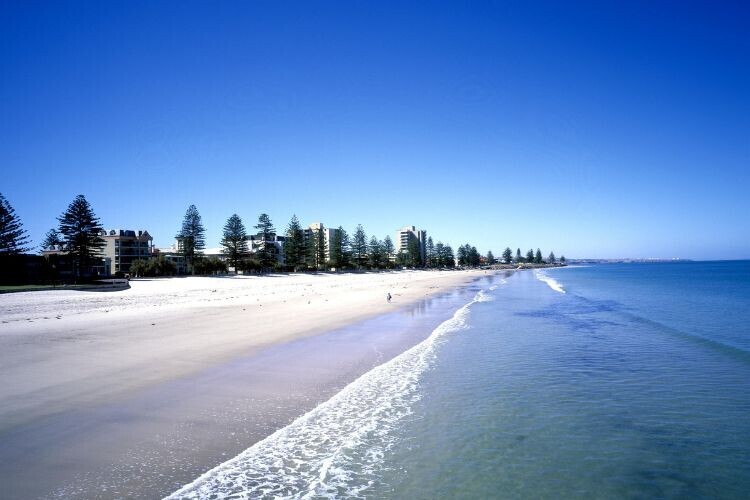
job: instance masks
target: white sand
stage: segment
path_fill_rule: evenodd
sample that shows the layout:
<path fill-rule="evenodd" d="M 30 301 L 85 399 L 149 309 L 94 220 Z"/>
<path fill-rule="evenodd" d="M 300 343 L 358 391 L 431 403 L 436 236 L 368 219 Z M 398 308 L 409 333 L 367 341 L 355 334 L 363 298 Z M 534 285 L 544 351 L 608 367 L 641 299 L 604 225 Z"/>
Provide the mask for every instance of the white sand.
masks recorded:
<path fill-rule="evenodd" d="M 388 311 L 469 281 L 483 272 L 437 272 L 414 271 L 364 274 L 281 275 L 260 277 L 196 278 L 133 280 L 130 289 L 106 292 L 59 290 L 0 295 L 0 419 L 0 430 L 68 409 L 107 401 L 125 392 L 188 374 L 235 357 L 246 355 L 264 346 L 332 329 L 351 322 Z M 387 291 L 394 295 L 391 303 L 386 302 Z"/>

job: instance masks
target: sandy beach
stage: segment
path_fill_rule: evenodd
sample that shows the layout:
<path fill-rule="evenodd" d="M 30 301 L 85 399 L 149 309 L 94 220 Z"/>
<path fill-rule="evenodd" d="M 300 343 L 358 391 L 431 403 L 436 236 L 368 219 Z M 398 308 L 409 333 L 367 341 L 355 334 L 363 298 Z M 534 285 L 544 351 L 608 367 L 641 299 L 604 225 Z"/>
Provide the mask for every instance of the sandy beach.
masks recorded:
<path fill-rule="evenodd" d="M 367 369 L 422 338 L 413 333 L 400 338 L 381 338 L 371 345 L 352 338 L 339 345 L 340 338 L 327 338 L 328 344 L 298 342 L 347 325 L 414 307 L 417 303 L 464 285 L 486 274 L 482 271 L 466 272 L 408 271 L 386 273 L 287 275 L 255 277 L 194 278 L 133 280 L 128 290 L 101 292 L 62 290 L 0 295 L 0 375 L 5 382 L 0 389 L 0 443 L 5 443 L 3 481 L 15 477 L 11 494 L 60 494 L 58 481 L 65 480 L 64 496 L 76 496 L 70 480 L 85 472 L 88 452 L 98 461 L 111 459 L 107 452 L 123 439 L 152 439 L 187 415 L 200 413 L 207 429 L 193 449 L 176 452 L 164 444 L 140 451 L 160 465 L 173 453 L 197 456 L 183 475 L 188 477 L 226 453 L 226 443 L 213 447 L 222 419 L 205 417 L 205 410 L 252 391 L 252 411 L 242 409 L 245 434 L 234 443 L 236 452 L 275 430 Z M 24 488 L 36 476 L 23 463 L 54 469 L 58 478 L 40 488 Z M 192 401 L 189 394 L 199 388 L 219 399 Z M 396 330 L 405 322 L 401 316 L 391 316 L 391 329 Z M 309 373 L 309 384 L 301 383 L 303 366 Z M 125 491 L 151 494 L 154 490 L 141 490 L 136 486 Z M 252 429 L 248 430 L 248 416 L 254 413 Z M 91 496 L 91 490 L 83 489 L 79 496 Z M 121 423 L 128 419 L 139 423 L 128 426 Z M 103 491 L 101 498 L 113 496 L 111 491 Z M 388 292 L 394 297 L 390 303 L 385 300 Z M 59 472 L 62 465 L 71 470 Z"/>

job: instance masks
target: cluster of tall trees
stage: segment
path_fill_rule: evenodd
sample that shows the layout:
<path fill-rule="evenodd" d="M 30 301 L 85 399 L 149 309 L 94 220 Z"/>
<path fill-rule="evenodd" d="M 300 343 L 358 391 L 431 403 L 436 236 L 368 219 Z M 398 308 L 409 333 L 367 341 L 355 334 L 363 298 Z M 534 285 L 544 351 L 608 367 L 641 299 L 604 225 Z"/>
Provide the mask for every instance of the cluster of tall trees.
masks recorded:
<path fill-rule="evenodd" d="M 455 256 L 452 248 L 449 244 L 444 244 L 440 241 L 434 244 L 432 237 L 428 237 L 426 244 L 426 258 L 425 267 L 430 268 L 451 268 L 455 267 Z"/>
<path fill-rule="evenodd" d="M 464 245 L 459 247 L 457 253 L 457 258 L 459 266 L 463 266 L 474 267 L 479 266 L 481 262 L 481 257 L 479 253 L 475 247 L 467 243 Z"/>
<path fill-rule="evenodd" d="M 393 267 L 390 257 L 393 253 L 393 242 L 387 235 L 382 241 L 373 235 L 368 242 L 366 233 L 361 224 L 357 226 L 352 236 L 341 226 L 327 231 L 322 227 L 307 229 L 302 228 L 295 214 L 287 227 L 283 248 L 286 268 L 295 271 L 309 269 L 318 270 L 330 268 L 343 269 L 382 269 Z M 326 242 L 326 231 L 330 236 Z"/>
<path fill-rule="evenodd" d="M 73 275 L 77 279 L 87 274 L 93 265 L 99 258 L 101 251 L 105 244 L 100 235 L 103 229 L 99 219 L 95 214 L 90 204 L 83 195 L 78 195 L 61 215 L 57 217 L 59 227 L 50 229 L 46 234 L 41 246 L 44 249 L 58 249 L 66 252 L 71 259 L 73 267 Z"/>
<path fill-rule="evenodd" d="M 0 255 L 14 255 L 21 254 L 29 250 L 28 244 L 29 238 L 25 230 L 23 229 L 22 224 L 14 209 L 4 196 L 0 192 Z"/>
<path fill-rule="evenodd" d="M 103 229 L 90 204 L 83 195 L 78 195 L 61 215 L 57 217 L 58 227 L 50 229 L 46 234 L 41 246 L 43 250 L 52 248 L 65 251 L 72 265 L 73 276 L 77 279 L 87 274 L 92 264 L 97 259 L 105 241 L 99 237 Z M 27 233 L 23 228 L 20 219 L 13 208 L 4 196 L 0 193 L 0 256 L 20 255 L 31 250 Z"/>
<path fill-rule="evenodd" d="M 520 264 L 524 263 L 537 264 L 554 264 L 558 263 L 565 264 L 566 258 L 563 256 L 558 260 L 552 251 L 546 259 L 543 258 L 540 248 L 535 251 L 531 249 L 523 256 L 519 247 L 514 258 L 512 248 L 508 247 L 502 252 L 500 260 L 495 257 L 490 249 L 484 258 L 480 256 L 479 252 L 472 246 L 468 243 L 458 248 L 457 258 L 459 266 L 476 267 L 482 263 L 491 265 L 499 263 L 508 264 Z"/>
<path fill-rule="evenodd" d="M 303 229 L 297 217 L 293 215 L 287 227 L 283 244 L 284 259 L 286 268 L 293 271 L 312 269 L 316 270 L 331 267 L 341 266 L 341 262 L 344 257 L 341 251 L 342 245 L 342 240 L 340 236 L 333 241 L 329 242 L 333 255 L 328 259 L 324 228 L 320 226 L 317 230 L 307 230 Z M 349 244 L 348 236 L 344 231 L 345 244 Z M 335 246 L 339 251 L 333 252 Z M 343 227 L 338 230 L 343 232 Z"/>
<path fill-rule="evenodd" d="M 260 242 L 259 247 L 251 259 L 248 244 L 251 239 L 240 216 L 235 213 L 230 216 L 224 226 L 221 244 L 229 262 L 234 269 L 269 269 L 275 267 L 276 260 L 274 248 L 271 242 L 275 235 L 275 230 L 269 216 L 265 214 L 260 215 L 257 223 L 254 227 L 257 231 L 257 237 Z M 200 215 L 195 205 L 189 205 L 183 220 L 181 229 L 176 236 L 180 253 L 184 256 L 189 273 L 200 274 L 211 272 L 225 272 L 227 268 L 225 264 L 214 258 L 202 258 L 202 252 L 205 248 L 205 229 Z"/>
<path fill-rule="evenodd" d="M 401 266 L 435 268 L 452 268 L 457 263 L 461 266 L 477 266 L 484 262 L 490 264 L 498 262 L 490 250 L 485 258 L 481 256 L 475 247 L 467 243 L 459 247 L 455 255 L 450 245 L 428 238 L 424 254 L 416 237 L 410 239 L 406 248 L 397 253 L 390 235 L 380 239 L 373 235 L 369 239 L 362 225 L 358 225 L 351 235 L 342 227 L 327 231 L 322 227 L 306 229 L 301 226 L 295 214 L 287 226 L 281 246 L 285 257 L 285 268 L 292 271 L 334 268 L 341 269 L 385 269 Z M 50 229 L 44 237 L 42 248 L 64 250 L 72 259 L 74 275 L 79 278 L 100 254 L 105 242 L 99 236 L 103 229 L 90 204 L 83 195 L 78 195 L 58 218 L 59 227 Z M 221 245 L 229 263 L 234 269 L 263 270 L 278 268 L 279 245 L 275 227 L 267 214 L 261 213 L 254 227 L 254 234 L 250 236 L 239 214 L 232 214 L 224 225 Z M 205 229 L 196 205 L 189 205 L 178 233 L 179 249 L 185 259 L 189 272 L 196 273 L 226 271 L 227 265 L 218 259 L 201 257 L 205 246 Z M 10 203 L 0 193 L 0 255 L 18 255 L 30 250 L 28 236 Z M 176 272 L 174 264 L 163 257 L 136 261 L 131 272 L 137 275 L 170 275 Z M 553 251 L 545 261 L 540 250 L 530 250 L 523 256 L 519 247 L 514 254 L 509 246 L 502 252 L 501 261 L 505 263 L 558 263 Z M 252 253 L 247 242 L 253 242 Z M 564 255 L 558 262 L 565 263 Z"/>
<path fill-rule="evenodd" d="M 428 238 L 425 256 L 421 251 L 418 242 L 414 239 L 409 242 L 408 247 L 397 254 L 390 235 L 380 239 L 373 235 L 369 239 L 363 226 L 359 224 L 351 234 L 342 227 L 327 229 L 321 227 L 304 229 L 294 214 L 286 228 L 281 246 L 284 256 L 284 268 L 292 271 L 334 269 L 388 269 L 400 266 L 441 268 L 455 266 L 454 254 L 451 247 L 440 242 L 434 244 L 432 238 Z M 261 214 L 256 226 L 255 251 L 250 253 L 247 243 L 250 239 L 240 216 L 234 213 L 226 222 L 221 243 L 231 265 L 236 269 L 268 269 L 277 267 L 276 247 L 272 242 L 277 234 L 267 214 Z M 255 262 L 255 267 L 246 265 Z"/>
<path fill-rule="evenodd" d="M 510 247 L 506 247 L 502 254 L 502 263 L 509 264 L 514 263 L 518 264 L 522 263 L 543 264 L 554 264 L 559 263 L 553 251 L 549 255 L 546 259 L 543 258 L 541 250 L 538 247 L 535 253 L 533 249 L 529 249 L 523 257 L 520 247 L 517 250 L 514 258 L 513 253 Z M 563 264 L 567 261 L 563 255 L 559 260 L 559 262 Z"/>

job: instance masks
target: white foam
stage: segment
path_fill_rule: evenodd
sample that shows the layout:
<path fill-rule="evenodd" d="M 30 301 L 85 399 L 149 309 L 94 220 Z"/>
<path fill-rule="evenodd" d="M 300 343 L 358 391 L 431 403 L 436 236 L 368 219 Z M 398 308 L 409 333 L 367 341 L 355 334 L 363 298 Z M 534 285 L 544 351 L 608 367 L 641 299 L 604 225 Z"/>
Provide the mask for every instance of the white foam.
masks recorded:
<path fill-rule="evenodd" d="M 535 270 L 535 275 L 537 279 L 544 282 L 553 290 L 562 293 L 566 293 L 562 285 L 553 278 L 550 277 L 544 273 L 538 270 Z"/>
<path fill-rule="evenodd" d="M 170 495 L 166 499 L 283 497 L 290 498 L 361 496 L 375 481 L 386 453 L 395 443 L 394 429 L 400 420 L 412 413 L 412 404 L 420 399 L 418 387 L 421 376 L 435 358 L 435 347 L 444 335 L 465 328 L 470 305 L 487 300 L 486 293 L 479 292 L 471 302 L 462 307 L 449 319 L 436 328 L 427 339 L 384 364 L 377 367 L 358 378 L 329 400 L 228 461 L 221 464 Z"/>

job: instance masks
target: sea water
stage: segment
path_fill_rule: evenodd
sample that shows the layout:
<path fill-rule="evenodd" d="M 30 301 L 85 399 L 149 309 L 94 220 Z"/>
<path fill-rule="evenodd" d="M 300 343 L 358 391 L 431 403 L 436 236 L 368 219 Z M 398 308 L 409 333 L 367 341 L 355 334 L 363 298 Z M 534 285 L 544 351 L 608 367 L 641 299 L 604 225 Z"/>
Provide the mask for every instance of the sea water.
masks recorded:
<path fill-rule="evenodd" d="M 750 488 L 750 261 L 736 262 L 627 264 L 527 271 L 498 275 L 479 281 L 461 306 L 422 343 L 362 376 L 326 403 L 175 493 L 174 498 L 230 497 L 495 498 L 745 498 Z"/>

